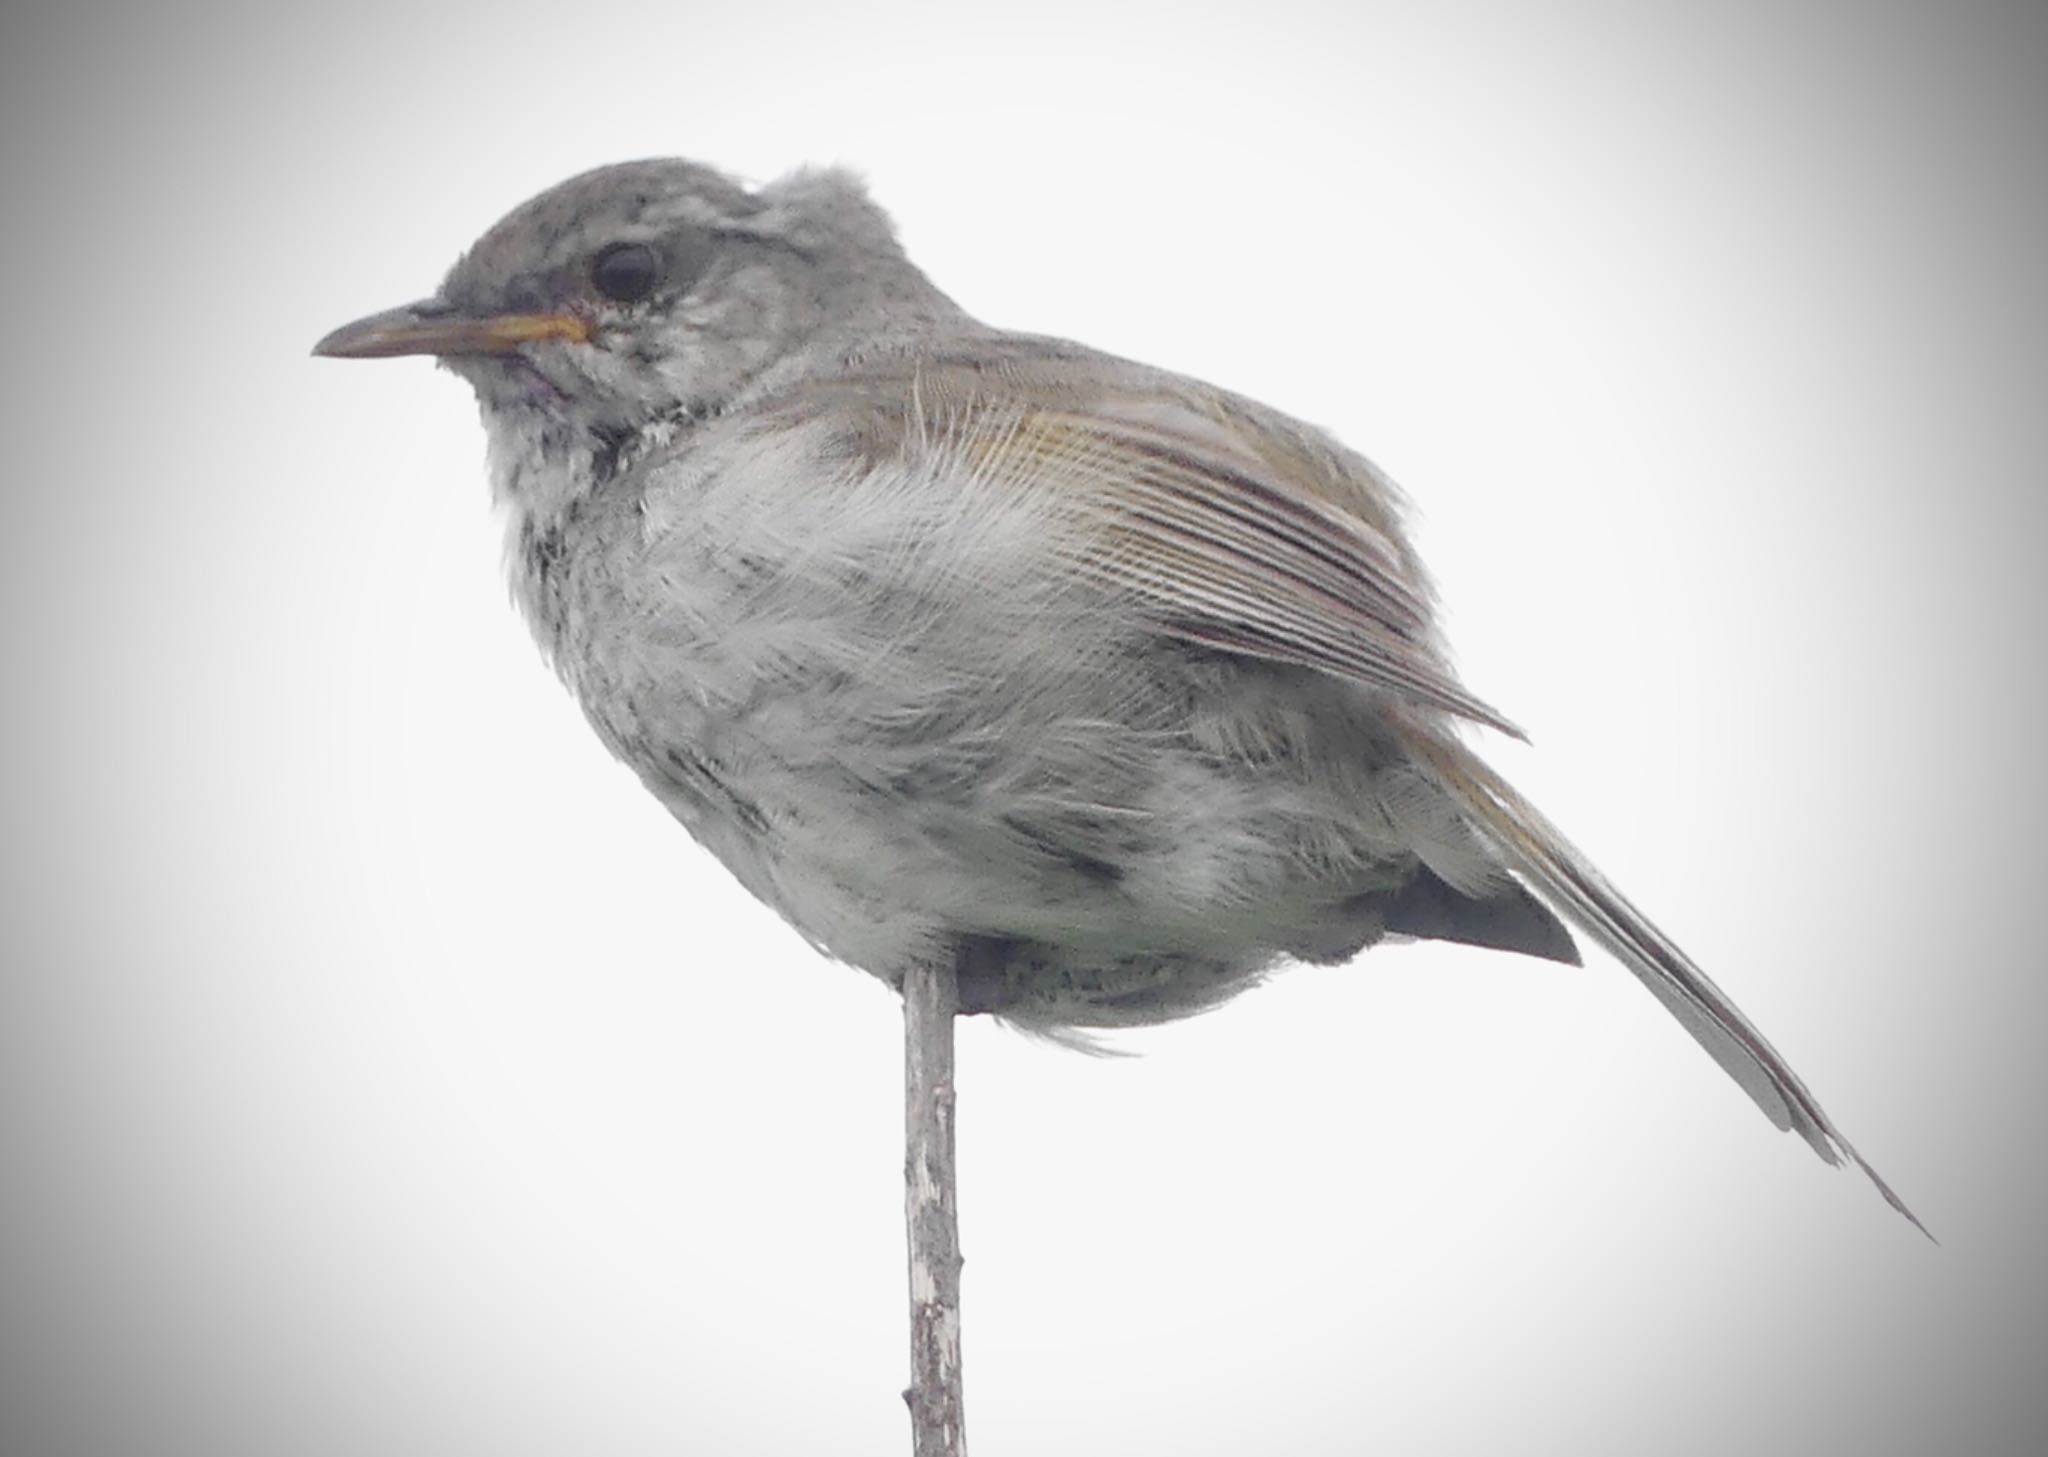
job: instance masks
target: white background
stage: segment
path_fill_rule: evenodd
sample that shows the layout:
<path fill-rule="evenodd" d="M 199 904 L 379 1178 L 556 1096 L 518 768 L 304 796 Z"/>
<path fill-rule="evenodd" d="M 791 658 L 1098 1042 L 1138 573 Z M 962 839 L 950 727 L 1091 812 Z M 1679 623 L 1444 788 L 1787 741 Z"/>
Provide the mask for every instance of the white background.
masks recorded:
<path fill-rule="evenodd" d="M 588 4 L 455 7 L 15 6 L 3 25 L 5 874 L 0 886 L 0 1425 L 7 1457 L 899 1453 L 906 1450 L 897 1008 L 878 983 L 817 959 L 700 853 L 590 737 L 506 606 L 468 393 L 420 361 L 358 366 L 305 357 L 328 327 L 419 294 L 503 210 L 578 169 L 635 155 L 690 154 L 758 180 L 805 161 L 858 165 L 927 269 L 971 311 L 1216 379 L 1340 432 L 1410 487 L 1466 680 L 1533 730 L 1537 748 L 1496 755 L 1737 996 L 1944 1243 L 1939 1248 L 1767 1123 L 1622 972 L 1415 946 L 1282 978 L 1208 1019 L 1121 1040 L 1142 1056 L 1097 1061 L 963 1026 L 960 1121 L 970 1429 L 976 1454 L 2004 1454 L 2036 1451 L 2046 1422 L 2040 845 L 2047 28 L 2023 5 L 1063 5 Z"/>

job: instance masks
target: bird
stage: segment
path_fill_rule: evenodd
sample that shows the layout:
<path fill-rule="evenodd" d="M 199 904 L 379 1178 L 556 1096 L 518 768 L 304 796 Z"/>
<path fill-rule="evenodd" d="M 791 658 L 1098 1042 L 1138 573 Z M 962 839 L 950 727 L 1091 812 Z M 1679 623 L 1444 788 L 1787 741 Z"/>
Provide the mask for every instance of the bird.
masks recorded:
<path fill-rule="evenodd" d="M 1483 730 L 1521 738 L 1515 722 L 1465 688 L 1450 665 L 1430 580 L 1407 534 L 1408 502 L 1386 473 L 1324 431 L 1229 390 L 1072 343 L 982 324 L 908 258 L 890 218 L 849 170 L 809 167 L 754 187 L 698 161 L 655 159 L 598 167 L 552 187 L 506 214 L 459 258 L 433 296 L 343 325 L 314 346 L 322 357 L 432 356 L 475 390 L 514 600 L 598 737 L 732 874 L 819 951 L 900 989 L 912 967 L 951 967 L 960 1009 L 1078 1045 L 1106 1029 L 1162 1023 L 1217 1007 L 1290 962 L 1341 963 L 1385 941 L 1441 940 L 1577 964 L 1575 930 L 1630 970 L 1780 1129 L 1798 1133 L 1825 1162 L 1860 1166 L 1894 1209 L 1920 1224 L 1737 1005 L 1466 741 Z"/>

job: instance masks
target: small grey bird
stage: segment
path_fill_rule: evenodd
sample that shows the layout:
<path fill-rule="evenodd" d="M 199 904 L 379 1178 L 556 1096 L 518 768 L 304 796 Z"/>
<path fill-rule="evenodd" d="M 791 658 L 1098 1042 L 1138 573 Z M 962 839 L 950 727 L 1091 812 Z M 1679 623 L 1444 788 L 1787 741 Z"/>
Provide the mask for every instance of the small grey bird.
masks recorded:
<path fill-rule="evenodd" d="M 1457 736 L 1460 723 L 1517 731 L 1455 679 L 1438 639 L 1428 578 L 1402 531 L 1403 498 L 1378 469 L 1322 432 L 1225 390 L 1061 341 L 993 329 L 964 314 L 903 255 L 888 218 L 843 171 L 802 171 L 754 191 L 701 164 L 657 159 L 583 173 L 517 208 L 474 245 L 431 299 L 348 324 L 315 348 L 329 356 L 436 355 L 479 395 L 515 594 L 540 644 L 605 743 L 740 880 L 820 950 L 901 987 L 907 968 L 935 957 L 956 969 L 961 1005 L 1052 1036 L 1185 1017 L 1247 989 L 1285 958 L 1335 963 L 1389 937 L 1440 938 L 1575 963 L 1568 919 L 1636 974 L 1781 1129 L 1794 1129 L 1829 1163 L 1853 1159 L 1908 1219 L 1778 1053 L 1713 982 Z"/>

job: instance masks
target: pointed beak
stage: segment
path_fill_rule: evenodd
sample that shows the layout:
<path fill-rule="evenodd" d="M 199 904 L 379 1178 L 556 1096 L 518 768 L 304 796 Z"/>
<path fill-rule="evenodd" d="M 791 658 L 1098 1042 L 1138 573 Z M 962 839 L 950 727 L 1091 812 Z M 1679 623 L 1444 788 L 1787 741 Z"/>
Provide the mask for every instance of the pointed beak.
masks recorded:
<path fill-rule="evenodd" d="M 428 299 L 359 319 L 328 334 L 313 347 L 314 355 L 341 358 L 375 358 L 408 355 L 463 355 L 511 353 L 526 343 L 550 340 L 588 342 L 592 332 L 586 320 L 570 313 L 516 313 L 479 317 L 466 314 L 441 299 Z"/>

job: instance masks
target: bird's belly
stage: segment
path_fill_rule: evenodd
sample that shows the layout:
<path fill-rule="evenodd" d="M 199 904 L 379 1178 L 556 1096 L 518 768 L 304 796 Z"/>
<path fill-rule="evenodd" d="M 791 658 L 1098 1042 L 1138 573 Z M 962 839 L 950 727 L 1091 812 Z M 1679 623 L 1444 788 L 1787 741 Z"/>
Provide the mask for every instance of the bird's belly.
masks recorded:
<path fill-rule="evenodd" d="M 896 984 L 910 963 L 975 947 L 985 975 L 994 976 L 991 1010 L 1044 1027 L 1152 1022 L 1202 1009 L 1243 988 L 1282 954 L 1324 959 L 1345 955 L 1379 934 L 1368 893 L 1398 882 L 1414 858 L 1374 791 L 1383 782 L 1360 745 L 1335 773 L 1284 755 L 1258 762 L 1226 748 L 1245 734 L 1204 732 L 1198 715 L 1168 727 L 1151 718 L 1134 724 L 1081 714 L 1004 721 L 959 713 L 881 734 L 837 705 L 797 696 L 782 705 L 757 695 L 750 713 L 723 718 L 672 704 L 625 738 L 625 754 L 676 815 L 745 885 L 820 949 Z"/>
<path fill-rule="evenodd" d="M 1413 819 L 1412 774 L 1363 690 L 1323 675 L 1183 649 L 1144 632 L 1132 618 L 1063 599 L 1048 602 L 1000 587 L 929 600 L 907 590 L 834 591 L 787 571 L 716 586 L 717 574 L 748 571 L 749 552 L 726 544 L 656 577 L 622 520 L 612 555 L 580 563 L 558 611 L 536 613 L 561 669 L 603 738 L 744 885 L 823 951 L 896 984 L 909 966 L 973 943 L 1001 947 L 1013 1003 L 1042 1006 L 1044 1022 L 1155 1020 L 1219 1000 L 1284 954 L 1330 960 L 1375 938 L 1379 924 L 1362 899 L 1401 880 L 1433 830 Z"/>

